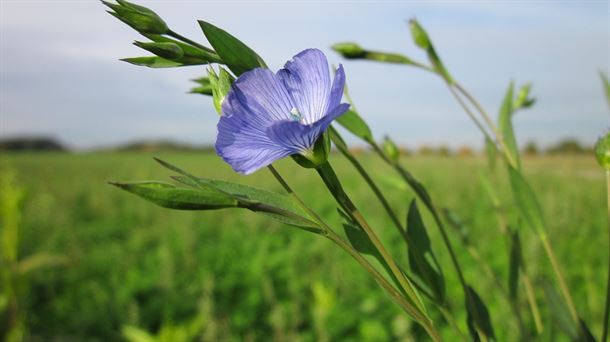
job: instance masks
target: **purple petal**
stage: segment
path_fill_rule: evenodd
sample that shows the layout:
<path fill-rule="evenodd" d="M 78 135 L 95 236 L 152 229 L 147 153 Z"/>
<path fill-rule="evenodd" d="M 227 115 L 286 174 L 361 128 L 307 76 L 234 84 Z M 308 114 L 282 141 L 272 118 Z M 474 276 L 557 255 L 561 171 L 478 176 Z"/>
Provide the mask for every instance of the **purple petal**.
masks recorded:
<path fill-rule="evenodd" d="M 340 63 L 336 71 L 331 90 L 330 95 L 328 107 L 330 109 L 337 107 L 340 103 L 343 95 L 345 83 L 345 75 L 343 67 Z"/>
<path fill-rule="evenodd" d="M 349 108 L 349 104 L 341 104 L 336 107 L 320 120 L 310 125 L 305 125 L 297 121 L 278 121 L 267 129 L 267 134 L 274 143 L 281 145 L 287 150 L 292 151 L 290 154 L 300 153 L 311 148 L 319 137 L 327 128 L 334 119 L 346 112 Z"/>
<path fill-rule="evenodd" d="M 314 49 L 307 49 L 294 56 L 292 60 L 286 63 L 284 69 L 279 70 L 277 74 L 284 84 L 286 89 L 290 95 L 295 106 L 303 117 L 303 122 L 307 124 L 311 124 L 321 119 L 327 113 L 331 85 L 328 64 L 326 57 L 320 50 Z"/>
<path fill-rule="evenodd" d="M 243 74 L 234 82 L 225 102 L 232 104 L 227 106 L 223 105 L 223 115 L 231 116 L 237 110 L 236 106 L 241 106 L 246 112 L 250 113 L 248 121 L 258 121 L 262 125 L 267 125 L 278 120 L 287 120 L 291 119 L 291 112 L 293 105 L 289 94 L 280 78 L 267 68 L 257 68 Z"/>
<path fill-rule="evenodd" d="M 239 115 L 234 115 L 230 117 L 222 116 L 218 124 L 218 133 L 217 140 L 215 145 L 217 154 L 237 172 L 244 174 L 250 174 L 255 171 L 293 153 L 294 152 L 270 140 L 267 134 L 261 132 L 259 127 L 250 126 L 238 119 Z"/>

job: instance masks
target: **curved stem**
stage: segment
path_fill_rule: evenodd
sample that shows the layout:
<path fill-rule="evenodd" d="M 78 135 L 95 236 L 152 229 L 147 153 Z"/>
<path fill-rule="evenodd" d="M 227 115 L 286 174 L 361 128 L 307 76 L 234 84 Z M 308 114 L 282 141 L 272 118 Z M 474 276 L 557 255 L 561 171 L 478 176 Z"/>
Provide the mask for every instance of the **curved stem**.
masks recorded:
<path fill-rule="evenodd" d="M 610 310 L 610 170 L 606 170 L 607 195 L 607 206 L 609 242 L 609 261 L 608 276 L 606 292 L 606 297 L 604 313 L 603 318 L 603 329 L 601 342 L 607 342 Z"/>
<path fill-rule="evenodd" d="M 304 202 L 291 188 L 272 165 L 267 167 L 276 179 L 284 189 L 297 203 L 300 207 L 314 218 L 324 231 L 324 236 L 332 241 L 344 250 L 354 258 L 376 281 L 392 298 L 406 312 L 412 316 L 418 323 L 422 325 L 429 335 L 435 341 L 442 341 L 441 337 L 434 327 L 432 321 L 403 297 L 398 290 L 391 285 L 370 263 L 333 231 L 331 227 L 327 225 L 317 213 L 307 206 Z"/>
<path fill-rule="evenodd" d="M 344 190 L 331 165 L 327 162 L 317 168 L 318 173 L 329 190 L 337 202 L 346 213 L 361 227 L 380 254 L 382 258 L 387 264 L 393 275 L 399 281 L 400 285 L 410 298 L 422 312 L 426 312 L 425 306 L 414 287 L 395 262 L 383 245 L 374 231 L 354 204 Z"/>

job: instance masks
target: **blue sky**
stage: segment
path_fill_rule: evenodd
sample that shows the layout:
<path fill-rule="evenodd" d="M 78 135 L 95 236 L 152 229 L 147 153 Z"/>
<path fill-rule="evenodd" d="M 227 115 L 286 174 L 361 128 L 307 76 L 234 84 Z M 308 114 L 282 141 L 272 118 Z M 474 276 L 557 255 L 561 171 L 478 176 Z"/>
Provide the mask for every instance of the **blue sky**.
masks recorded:
<path fill-rule="evenodd" d="M 449 70 L 495 116 L 508 83 L 512 79 L 518 84 L 534 82 L 533 92 L 538 101 L 534 108 L 517 114 L 514 124 L 521 144 L 531 140 L 546 145 L 571 136 L 591 145 L 610 122 L 609 111 L 602 90 L 597 70 L 610 70 L 610 1 L 545 2 L 501 1 L 426 2 L 418 1 L 144 1 L 138 2 L 158 12 L 174 30 L 201 42 L 206 42 L 195 20 L 204 19 L 231 32 L 256 50 L 273 69 L 280 68 L 287 59 L 305 48 L 316 47 L 325 51 L 332 63 L 343 63 L 352 96 L 358 108 L 378 137 L 388 134 L 404 145 L 481 145 L 481 137 L 439 78 L 412 68 L 341 59 L 327 47 L 338 41 L 355 41 L 370 49 L 399 52 L 425 62 L 425 55 L 412 44 L 406 21 L 416 16 L 428 31 Z M 147 54 L 130 43 L 143 38 L 106 13 L 100 2 L 91 0 L 22 1 L 0 0 L 0 137 L 28 134 L 55 136 L 72 147 L 83 148 L 115 144 L 143 138 L 167 138 L 196 144 L 213 143 L 217 118 L 209 97 L 185 94 L 193 84 L 187 80 L 204 75 L 204 67 L 158 70 L 132 66 L 117 59 Z"/>

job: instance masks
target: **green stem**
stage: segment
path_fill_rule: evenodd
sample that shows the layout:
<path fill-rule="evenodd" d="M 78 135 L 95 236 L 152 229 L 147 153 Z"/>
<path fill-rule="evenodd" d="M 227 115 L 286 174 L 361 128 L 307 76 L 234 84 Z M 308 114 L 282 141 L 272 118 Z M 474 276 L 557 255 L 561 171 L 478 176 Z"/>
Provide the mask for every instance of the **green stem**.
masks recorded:
<path fill-rule="evenodd" d="M 603 323 L 602 342 L 607 342 L 610 310 L 610 170 L 606 170 L 607 195 L 607 213 L 608 217 L 609 249 L 609 264 L 608 275 L 606 292 L 605 309 L 604 308 Z"/>
<path fill-rule="evenodd" d="M 367 172 L 360 163 L 349 150 L 348 150 L 341 144 L 334 144 L 337 148 L 348 160 L 355 167 L 358 172 L 366 182 L 380 202 L 402 237 L 407 241 L 406 234 L 406 230 L 391 207 L 389 203 L 379 188 Z M 333 134 L 339 136 L 339 133 L 333 128 L 335 127 L 330 126 L 331 138 Z"/>
<path fill-rule="evenodd" d="M 557 279 L 562 293 L 566 302 L 568 309 L 573 320 L 577 326 L 580 326 L 580 323 L 576 309 L 568 288 L 567 284 L 565 281 L 564 276 L 560 268 L 554 252 L 546 234 L 546 233 L 541 231 L 538 234 L 547 255 L 550 261 L 555 274 Z"/>
<path fill-rule="evenodd" d="M 373 266 L 354 249 L 336 234 L 331 227 L 327 225 L 317 213 L 307 206 L 304 202 L 292 189 L 272 165 L 267 167 L 273 175 L 284 189 L 304 211 L 308 213 L 324 230 L 324 236 L 332 241 L 353 257 L 377 282 L 403 310 L 413 317 L 427 332 L 434 341 L 442 341 L 441 337 L 434 327 L 432 321 L 428 318 L 417 308 L 416 308 L 401 295 Z"/>
<path fill-rule="evenodd" d="M 383 245 L 376 234 L 346 193 L 343 188 L 331 165 L 327 161 L 316 169 L 325 184 L 337 202 L 348 215 L 361 227 L 380 254 L 382 258 L 388 265 L 392 273 L 398 280 L 401 286 L 410 298 L 422 312 L 426 312 L 424 304 L 411 283 L 398 266 Z"/>

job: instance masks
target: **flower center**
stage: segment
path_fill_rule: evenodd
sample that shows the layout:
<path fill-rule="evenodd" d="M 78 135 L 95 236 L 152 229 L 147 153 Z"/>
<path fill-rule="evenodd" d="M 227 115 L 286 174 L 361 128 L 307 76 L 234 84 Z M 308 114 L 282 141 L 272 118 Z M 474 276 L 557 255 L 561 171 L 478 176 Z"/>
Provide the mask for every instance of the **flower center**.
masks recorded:
<path fill-rule="evenodd" d="M 291 118 L 292 120 L 300 122 L 302 119 L 302 115 L 296 107 L 293 107 L 290 111 Z"/>

